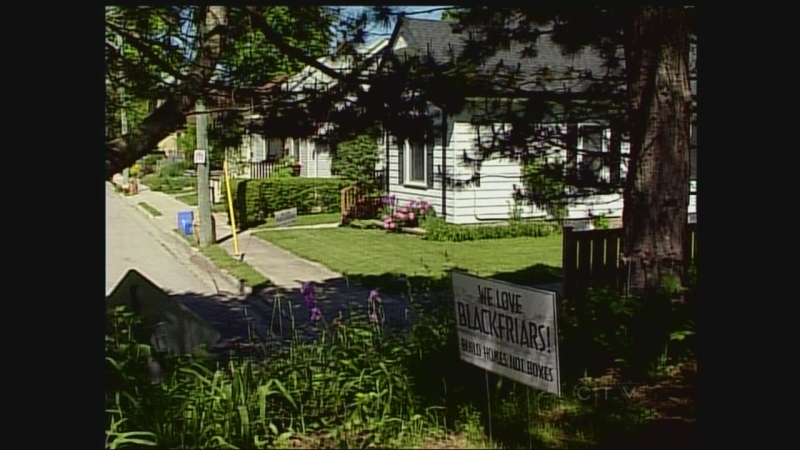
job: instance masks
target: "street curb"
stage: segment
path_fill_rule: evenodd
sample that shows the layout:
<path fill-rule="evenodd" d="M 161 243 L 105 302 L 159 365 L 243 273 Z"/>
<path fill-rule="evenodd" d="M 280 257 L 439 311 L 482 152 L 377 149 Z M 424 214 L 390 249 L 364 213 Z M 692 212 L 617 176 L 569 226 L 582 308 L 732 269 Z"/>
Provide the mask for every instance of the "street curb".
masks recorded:
<path fill-rule="evenodd" d="M 157 233 L 157 239 L 168 251 L 178 258 L 187 262 L 186 267 L 202 280 L 211 281 L 219 294 L 228 294 L 235 297 L 249 295 L 252 289 L 247 286 L 241 295 L 239 289 L 239 280 L 217 266 L 198 249 L 194 247 L 182 237 L 178 235 L 172 230 L 167 231 L 153 223 Z M 150 219 L 154 221 L 161 218 L 154 217 L 136 203 L 128 203 Z M 219 285 L 221 280 L 225 286 Z"/>
<path fill-rule="evenodd" d="M 237 296 L 241 295 L 245 296 L 250 294 L 253 290 L 246 285 L 242 293 L 240 292 L 239 285 L 239 280 L 223 269 L 219 268 L 211 259 L 206 256 L 197 248 L 188 243 L 185 238 L 172 231 L 169 236 L 174 242 L 178 242 L 184 249 L 189 251 L 192 255 L 187 259 L 192 265 L 201 270 L 199 275 L 204 276 L 210 275 L 219 292 L 225 292 Z M 216 279 L 223 280 L 228 286 L 220 286 Z"/>

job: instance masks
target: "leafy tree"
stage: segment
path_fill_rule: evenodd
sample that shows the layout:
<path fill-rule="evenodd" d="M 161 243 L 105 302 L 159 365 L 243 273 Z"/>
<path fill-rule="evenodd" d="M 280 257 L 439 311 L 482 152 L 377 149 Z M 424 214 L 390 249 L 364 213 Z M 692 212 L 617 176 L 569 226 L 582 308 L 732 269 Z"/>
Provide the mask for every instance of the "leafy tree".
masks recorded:
<path fill-rule="evenodd" d="M 237 87 L 243 91 L 258 89 L 278 74 L 295 71 L 324 54 L 329 46 L 333 31 L 331 25 L 336 16 L 335 10 L 319 6 L 302 7 L 152 6 L 108 6 L 106 10 L 106 113 L 107 119 L 106 174 L 109 178 L 147 154 L 165 137 L 186 125 L 186 115 L 192 113 L 196 100 L 204 100 L 207 104 L 222 105 L 221 110 L 238 111 L 239 98 L 232 102 L 228 101 Z M 134 103 L 121 101 L 122 91 L 126 98 L 152 103 L 162 101 L 157 108 L 149 108 L 146 115 L 124 137 L 117 127 L 119 112 Z M 209 140 L 219 140 L 220 145 L 229 145 L 234 134 L 225 130 Z M 211 119 L 221 124 L 240 121 L 227 115 Z"/>
<path fill-rule="evenodd" d="M 374 169 L 379 159 L 380 150 L 375 136 L 368 134 L 363 134 L 339 144 L 333 156 L 332 167 L 332 171 L 339 176 L 345 179 L 356 182 L 368 188 L 377 188 Z"/>

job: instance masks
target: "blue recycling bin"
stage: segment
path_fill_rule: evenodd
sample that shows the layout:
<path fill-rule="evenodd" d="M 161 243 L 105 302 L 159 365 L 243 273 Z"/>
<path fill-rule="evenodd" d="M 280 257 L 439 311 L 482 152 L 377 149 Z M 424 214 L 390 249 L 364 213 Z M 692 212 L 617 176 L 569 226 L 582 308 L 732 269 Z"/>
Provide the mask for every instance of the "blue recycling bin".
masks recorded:
<path fill-rule="evenodd" d="M 182 231 L 186 236 L 192 235 L 193 211 L 180 211 L 178 214 L 178 229 Z"/>

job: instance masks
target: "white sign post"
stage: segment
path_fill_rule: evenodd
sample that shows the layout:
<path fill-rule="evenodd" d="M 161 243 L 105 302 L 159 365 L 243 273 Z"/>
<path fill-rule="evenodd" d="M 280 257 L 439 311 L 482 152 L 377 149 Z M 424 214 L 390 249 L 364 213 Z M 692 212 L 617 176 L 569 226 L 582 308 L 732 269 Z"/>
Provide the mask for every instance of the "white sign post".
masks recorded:
<path fill-rule="evenodd" d="M 292 224 L 296 221 L 297 217 L 297 208 L 284 209 L 286 210 L 277 211 L 274 213 L 275 223 L 275 227 L 284 227 Z"/>
<path fill-rule="evenodd" d="M 556 306 L 556 293 L 473 276 L 462 272 L 451 271 L 460 354 L 462 360 L 486 370 L 531 387 L 560 396 L 561 392 Z"/>
<path fill-rule="evenodd" d="M 197 164 L 205 164 L 206 160 L 206 151 L 204 150 L 195 150 L 194 153 L 194 163 Z"/>

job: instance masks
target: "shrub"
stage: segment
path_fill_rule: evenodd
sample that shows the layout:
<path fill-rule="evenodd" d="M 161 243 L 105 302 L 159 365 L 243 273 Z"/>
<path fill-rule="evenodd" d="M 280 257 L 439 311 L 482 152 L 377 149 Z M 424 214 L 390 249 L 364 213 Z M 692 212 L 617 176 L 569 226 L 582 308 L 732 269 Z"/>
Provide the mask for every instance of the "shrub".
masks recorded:
<path fill-rule="evenodd" d="M 377 188 L 374 169 L 379 159 L 380 149 L 379 150 L 377 139 L 369 135 L 361 135 L 339 144 L 336 151 L 333 156 L 332 167 L 333 172 L 337 175 L 352 182 L 356 182 L 366 188 Z"/>
<path fill-rule="evenodd" d="M 182 176 L 184 172 L 189 166 L 183 161 L 178 161 L 173 163 L 166 165 L 160 168 L 158 172 L 159 177 L 164 178 L 177 177 Z"/>
<path fill-rule="evenodd" d="M 283 177 L 276 177 L 263 180 L 231 180 L 231 188 L 234 192 L 234 208 L 237 224 L 243 228 L 259 224 L 276 211 L 296 207 L 299 215 L 309 214 L 312 208 L 318 207 L 324 212 L 331 212 L 338 211 L 340 204 L 340 190 L 348 185 L 347 181 L 336 178 L 321 179 L 317 178 Z M 227 196 L 224 184 L 223 186 L 223 196 Z"/>
<path fill-rule="evenodd" d="M 426 231 L 423 239 L 442 242 L 457 242 L 487 239 L 497 239 L 521 237 L 544 237 L 553 234 L 557 229 L 557 225 L 553 223 L 540 221 L 513 221 L 506 225 L 460 225 L 448 224 L 440 218 L 430 218 L 425 220 L 424 227 Z"/>

